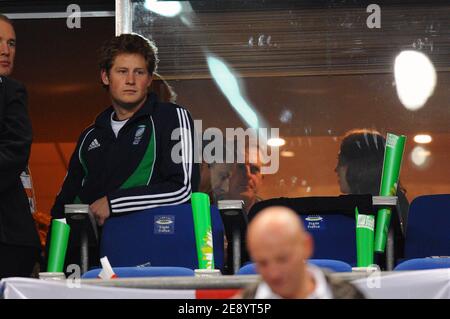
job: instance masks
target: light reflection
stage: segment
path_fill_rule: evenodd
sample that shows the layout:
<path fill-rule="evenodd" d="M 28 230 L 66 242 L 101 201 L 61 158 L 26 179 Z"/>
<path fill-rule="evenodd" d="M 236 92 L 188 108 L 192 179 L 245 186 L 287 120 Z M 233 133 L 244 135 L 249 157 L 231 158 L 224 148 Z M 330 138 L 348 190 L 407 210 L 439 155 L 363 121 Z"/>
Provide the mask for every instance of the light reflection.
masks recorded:
<path fill-rule="evenodd" d="M 281 113 L 279 119 L 282 123 L 287 123 L 291 122 L 293 115 L 291 111 L 287 109 L 283 109 Z"/>
<path fill-rule="evenodd" d="M 427 144 L 431 142 L 432 141 L 432 137 L 430 135 L 424 134 L 419 134 L 414 137 L 414 141 L 419 144 Z"/>
<path fill-rule="evenodd" d="M 267 145 L 271 146 L 272 147 L 278 147 L 282 146 L 286 144 L 286 141 L 282 138 L 271 138 L 267 140 Z"/>
<path fill-rule="evenodd" d="M 406 50 L 408 51 L 403 51 L 396 57 L 394 69 L 395 79 L 397 93 L 402 104 L 409 110 L 413 111 L 422 108 L 433 93 L 436 85 L 437 79 L 435 68 L 429 58 L 424 54 L 418 51 Z"/>
<path fill-rule="evenodd" d="M 427 162 L 429 157 L 431 156 L 431 152 L 423 147 L 421 146 L 416 146 L 411 153 L 411 159 L 414 164 L 418 167 L 424 166 Z"/>
<path fill-rule="evenodd" d="M 249 39 L 248 43 L 249 47 L 253 47 L 254 43 L 254 40 L 252 35 Z"/>
<path fill-rule="evenodd" d="M 178 1 L 164 1 L 150 0 L 146 0 L 144 6 L 146 9 L 160 15 L 167 17 L 174 17 L 180 14 L 182 10 L 182 6 L 180 2 Z"/>
<path fill-rule="evenodd" d="M 207 57 L 207 63 L 211 74 L 214 80 L 231 105 L 245 123 L 251 128 L 259 128 L 259 120 L 257 115 L 253 108 L 244 98 L 241 93 L 236 77 L 230 69 L 221 59 L 217 58 L 210 54 Z"/>
<path fill-rule="evenodd" d="M 283 157 L 285 157 L 290 158 L 295 157 L 295 153 L 292 151 L 283 151 L 279 154 Z"/>
<path fill-rule="evenodd" d="M 292 187 L 296 186 L 298 178 L 296 176 L 292 176 L 291 179 L 291 185 Z"/>

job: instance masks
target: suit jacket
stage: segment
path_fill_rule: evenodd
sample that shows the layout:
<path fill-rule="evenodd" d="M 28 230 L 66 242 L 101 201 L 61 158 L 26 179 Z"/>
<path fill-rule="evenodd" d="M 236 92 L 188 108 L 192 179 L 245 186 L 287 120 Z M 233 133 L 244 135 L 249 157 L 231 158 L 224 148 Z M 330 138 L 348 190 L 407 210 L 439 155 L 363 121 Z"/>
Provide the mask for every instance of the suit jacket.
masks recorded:
<path fill-rule="evenodd" d="M 357 289 L 354 285 L 344 280 L 337 278 L 329 276 L 326 271 L 324 274 L 327 282 L 329 286 L 334 299 L 365 299 L 365 297 L 361 291 Z M 252 285 L 247 288 L 242 292 L 241 297 L 244 299 L 254 299 L 256 292 L 259 283 Z"/>
<path fill-rule="evenodd" d="M 27 94 L 24 86 L 17 81 L 4 77 L 0 77 L 0 243 L 14 245 L 39 247 L 39 240 L 34 221 L 31 214 L 27 197 L 20 179 L 20 174 L 26 167 L 29 157 L 32 140 L 32 131 L 27 109 Z"/>

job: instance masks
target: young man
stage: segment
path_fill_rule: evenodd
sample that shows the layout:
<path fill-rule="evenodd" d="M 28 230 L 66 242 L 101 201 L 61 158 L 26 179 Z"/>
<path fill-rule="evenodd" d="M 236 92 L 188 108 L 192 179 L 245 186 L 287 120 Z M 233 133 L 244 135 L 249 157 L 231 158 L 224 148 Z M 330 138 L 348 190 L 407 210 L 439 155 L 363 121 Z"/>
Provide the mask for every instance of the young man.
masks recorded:
<path fill-rule="evenodd" d="M 88 204 L 99 226 L 103 225 L 106 219 L 116 215 L 136 212 L 163 205 L 177 205 L 189 201 L 191 193 L 197 190 L 199 179 L 199 167 L 194 162 L 194 124 L 187 110 L 175 104 L 159 102 L 157 95 L 148 92 L 158 60 L 155 47 L 152 43 L 137 34 L 124 34 L 106 43 L 101 50 L 100 65 L 102 84 L 107 89 L 113 104 L 97 116 L 95 123 L 82 132 L 70 161 L 67 175 L 51 211 L 53 218 L 64 218 L 64 204 L 73 203 L 83 203 Z"/>
<path fill-rule="evenodd" d="M 312 237 L 304 230 L 300 219 L 296 213 L 287 207 L 279 206 L 272 206 L 262 210 L 250 223 L 247 234 L 247 243 L 249 252 L 263 281 L 246 289 L 240 297 L 246 298 L 265 299 L 359 299 L 364 297 L 359 290 L 349 283 L 329 276 L 320 269 L 307 264 L 307 260 L 313 255 L 313 244 Z"/>
<path fill-rule="evenodd" d="M 27 95 L 24 86 L 18 82 L 4 77 L 10 75 L 13 69 L 16 46 L 16 36 L 11 22 L 6 16 L 0 15 L 0 278 L 15 276 L 30 277 L 35 264 L 39 258 L 40 246 L 37 231 L 31 213 L 26 193 L 20 179 L 21 172 L 26 168 L 29 156 L 32 139 L 32 131 L 27 109 Z"/>

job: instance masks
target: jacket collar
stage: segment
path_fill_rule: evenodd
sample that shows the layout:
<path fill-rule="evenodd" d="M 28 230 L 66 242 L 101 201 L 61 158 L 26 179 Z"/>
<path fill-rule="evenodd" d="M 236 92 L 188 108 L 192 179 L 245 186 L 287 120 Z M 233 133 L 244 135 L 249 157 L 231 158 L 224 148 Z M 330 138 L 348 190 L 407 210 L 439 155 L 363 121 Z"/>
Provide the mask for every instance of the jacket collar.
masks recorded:
<path fill-rule="evenodd" d="M 127 125 L 142 117 L 152 115 L 155 107 L 158 101 L 156 94 L 152 93 L 147 94 L 147 99 L 140 109 L 130 118 L 126 124 Z M 111 128 L 111 113 L 114 112 L 114 108 L 111 106 L 105 110 L 98 115 L 95 121 L 95 126 L 102 128 Z"/>

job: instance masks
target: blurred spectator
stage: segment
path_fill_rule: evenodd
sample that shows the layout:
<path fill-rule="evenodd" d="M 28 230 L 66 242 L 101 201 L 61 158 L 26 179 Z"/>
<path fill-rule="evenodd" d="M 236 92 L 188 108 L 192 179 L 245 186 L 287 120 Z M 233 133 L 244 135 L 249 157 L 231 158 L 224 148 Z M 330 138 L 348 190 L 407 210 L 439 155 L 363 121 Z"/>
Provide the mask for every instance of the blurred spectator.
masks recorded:
<path fill-rule="evenodd" d="M 223 154 L 222 163 L 214 162 L 210 164 L 204 163 L 201 173 L 201 182 L 200 191 L 210 194 L 211 203 L 217 205 L 218 200 L 242 200 L 244 204 L 243 209 L 247 215 L 252 206 L 262 200 L 258 195 L 262 183 L 263 177 L 261 173 L 261 155 L 257 147 L 252 147 L 247 145 L 243 148 L 238 148 L 236 141 L 226 141 L 223 150 Z M 231 272 L 232 266 L 229 258 L 232 254 L 232 247 L 225 238 L 224 242 L 225 254 L 226 273 Z M 242 256 L 241 257 L 241 264 L 249 260 L 245 245 L 244 239 L 241 243 Z"/>
<path fill-rule="evenodd" d="M 243 199 L 245 212 L 248 213 L 254 204 L 262 200 L 258 195 L 263 182 L 263 176 L 261 173 L 261 156 L 258 149 L 245 149 L 245 163 L 235 163 L 232 167 L 229 178 L 229 190 L 226 196 L 230 199 Z M 252 150 L 257 154 L 254 161 L 251 154 Z"/>
<path fill-rule="evenodd" d="M 239 143 L 227 141 L 224 153 L 224 163 L 215 163 L 209 164 L 210 172 L 211 188 L 214 195 L 215 202 L 222 199 L 233 200 L 242 200 L 244 204 L 244 209 L 247 214 L 253 205 L 262 199 L 258 196 L 263 180 L 263 176 L 261 173 L 261 156 L 259 148 L 247 145 L 242 149 L 237 147 Z M 233 154 L 233 161 L 228 164 L 226 153 L 232 150 Z"/>
<path fill-rule="evenodd" d="M 386 140 L 379 132 L 366 129 L 355 129 L 346 133 L 340 147 L 337 166 L 335 170 L 337 174 L 341 192 L 345 194 L 370 194 L 378 197 L 381 180 Z M 395 254 L 394 258 L 398 259 L 403 257 L 404 244 L 407 219 L 409 207 L 409 203 L 406 197 L 406 190 L 399 184 L 397 191 L 398 203 L 391 220 L 392 226 L 394 230 Z"/>
<path fill-rule="evenodd" d="M 277 299 L 281 298 L 292 299 L 360 299 L 364 297 L 360 291 L 349 283 L 332 277 L 317 267 L 307 264 L 307 260 L 313 255 L 313 241 L 311 236 L 305 231 L 298 215 L 289 208 L 281 206 L 274 206 L 263 209 L 249 224 L 247 235 L 247 246 L 252 259 L 255 263 L 257 270 L 262 277 L 262 281 L 245 289 L 239 297 L 245 298 L 266 299 Z"/>

